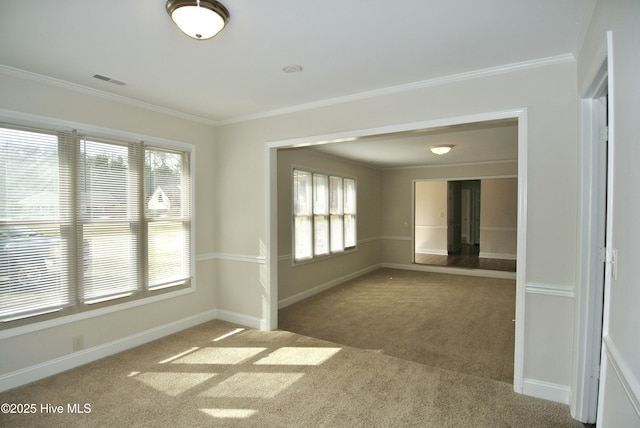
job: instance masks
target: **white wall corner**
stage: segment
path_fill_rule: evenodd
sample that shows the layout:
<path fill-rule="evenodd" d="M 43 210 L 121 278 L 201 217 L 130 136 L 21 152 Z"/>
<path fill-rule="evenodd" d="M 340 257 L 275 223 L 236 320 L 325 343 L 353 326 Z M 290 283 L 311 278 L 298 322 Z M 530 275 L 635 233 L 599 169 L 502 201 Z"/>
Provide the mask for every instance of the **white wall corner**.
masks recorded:
<path fill-rule="evenodd" d="M 257 329 L 262 329 L 262 326 L 265 325 L 266 320 L 259 318 L 246 315 L 235 312 L 217 309 L 215 312 L 216 314 L 215 319 L 241 325 L 247 327 Z"/>

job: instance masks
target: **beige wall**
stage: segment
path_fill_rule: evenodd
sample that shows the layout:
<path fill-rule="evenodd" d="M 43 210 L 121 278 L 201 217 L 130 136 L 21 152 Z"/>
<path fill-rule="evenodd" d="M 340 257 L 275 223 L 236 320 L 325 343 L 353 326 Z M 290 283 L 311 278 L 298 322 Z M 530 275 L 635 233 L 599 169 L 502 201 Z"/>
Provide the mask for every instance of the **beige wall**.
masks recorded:
<path fill-rule="evenodd" d="M 117 350 L 119 346 L 130 346 L 192 323 L 197 323 L 215 316 L 216 300 L 216 274 L 215 259 L 206 256 L 214 252 L 215 197 L 213 183 L 214 176 L 211 166 L 215 161 L 215 135 L 212 126 L 192 122 L 104 98 L 100 98 L 33 81 L 0 74 L 0 114 L 14 118 L 52 121 L 72 127 L 130 133 L 151 141 L 155 138 L 193 144 L 195 148 L 195 188 L 194 215 L 197 232 L 195 243 L 197 261 L 195 265 L 195 290 L 187 294 L 110 313 L 99 312 L 99 316 L 85 313 L 80 317 L 68 317 L 65 323 L 44 323 L 41 329 L 33 325 L 11 331 L 0 331 L 0 386 L 9 386 L 21 379 L 18 371 L 37 365 L 44 365 L 37 370 L 54 370 L 67 368 L 66 364 L 76 364 L 100 355 L 110 347 Z M 94 354 L 72 355 L 72 337 L 83 335 L 85 348 L 100 349 Z"/>
<path fill-rule="evenodd" d="M 550 385 L 564 393 L 570 379 L 571 347 L 574 326 L 565 321 L 572 318 L 576 255 L 577 181 L 577 139 L 576 68 L 572 61 L 561 61 L 544 66 L 480 75 L 476 78 L 452 79 L 437 84 L 416 86 L 413 90 L 217 127 L 195 123 L 142 108 L 14 77 L 0 76 L 0 108 L 68 121 L 191 143 L 196 146 L 196 217 L 197 291 L 177 298 L 33 332 L 0 339 L 0 373 L 6 373 L 70 354 L 72 336 L 83 332 L 86 346 L 96 347 L 207 312 L 254 326 L 265 318 L 270 275 L 268 262 L 278 254 L 270 253 L 267 202 L 268 152 L 266 148 L 269 142 L 340 133 L 450 118 L 461 118 L 526 108 L 527 164 L 526 184 L 527 196 L 526 258 L 521 265 L 525 271 L 526 311 L 523 315 L 524 347 L 524 377 L 541 385 Z M 402 264 L 411 264 L 412 179 L 417 178 L 440 178 L 442 171 L 411 171 L 384 171 L 381 184 L 380 239 L 381 261 Z M 513 175 L 513 165 L 494 165 L 493 175 Z M 446 174 L 462 179 L 472 173 L 451 168 Z M 560 297 L 545 290 L 569 290 Z M 358 260 L 364 267 L 369 261 Z M 361 258 L 362 250 L 353 254 Z"/>
<path fill-rule="evenodd" d="M 524 344 L 524 380 L 532 385 L 550 385 L 552 390 L 561 392 L 553 398 L 567 402 L 572 360 L 571 343 L 573 339 L 573 325 L 565 320 L 573 314 L 573 288 L 575 284 L 577 196 L 577 122 L 575 62 L 561 62 L 557 64 L 422 87 L 409 91 L 223 126 L 218 129 L 219 165 L 217 175 L 219 219 L 225 230 L 218 234 L 217 244 L 219 253 L 255 254 L 266 235 L 266 189 L 262 186 L 248 186 L 240 183 L 262 182 L 268 175 L 267 143 L 281 144 L 314 136 L 343 135 L 370 129 L 417 122 L 477 115 L 526 108 L 528 146 L 526 156 L 528 169 L 526 178 L 527 200 L 526 258 L 521 264 L 525 274 L 526 300 L 532 299 L 531 309 L 525 312 L 522 326 L 525 336 L 536 338 Z M 385 171 L 382 180 L 381 229 L 381 260 L 386 263 L 410 265 L 412 258 L 412 178 L 440 178 L 441 172 L 427 171 L 420 177 L 412 171 Z M 252 317 L 267 316 L 259 311 L 264 298 L 264 285 L 256 275 L 252 280 L 242 275 L 242 266 L 229 266 L 224 275 L 218 277 L 219 290 L 233 289 L 241 299 L 218 299 L 221 310 L 240 310 Z M 514 165 L 495 165 L 493 174 L 473 173 L 471 177 L 514 174 Z M 551 299 L 561 311 L 546 312 L 544 299 Z M 470 173 L 452 168 L 449 175 L 464 179 Z M 555 289 L 570 290 L 559 296 Z M 248 209 L 240 202 L 250 199 Z M 242 200 L 235 195 L 242 191 Z"/>
<path fill-rule="evenodd" d="M 379 170 L 320 154 L 307 149 L 288 149 L 279 151 L 278 156 L 278 296 L 281 307 L 292 303 L 354 275 L 376 267 L 380 261 L 380 179 L 381 175 Z M 352 177 L 357 180 L 357 250 L 320 258 L 316 261 L 294 264 L 292 258 L 292 170 L 294 166 Z"/>
<path fill-rule="evenodd" d="M 412 243 L 413 191 L 414 181 L 419 180 L 476 179 L 480 177 L 512 176 L 517 174 L 517 162 L 498 162 L 496 163 L 484 163 L 433 167 L 429 167 L 388 169 L 383 171 L 382 192 L 383 201 L 382 230 L 382 262 L 392 264 L 410 266 L 414 257 Z M 446 227 L 446 182 L 442 181 L 444 185 L 444 226 Z M 447 248 L 446 228 L 443 236 L 445 253 Z M 416 235 L 416 249 L 418 241 Z"/>
<path fill-rule="evenodd" d="M 415 186 L 415 252 L 423 254 L 447 254 L 447 181 L 435 180 L 433 181 L 416 181 Z"/>
<path fill-rule="evenodd" d="M 517 218 L 518 196 L 518 180 L 514 178 L 507 178 L 503 179 L 485 179 L 481 181 L 480 228 L 480 257 L 511 259 L 515 259 L 517 254 Z"/>

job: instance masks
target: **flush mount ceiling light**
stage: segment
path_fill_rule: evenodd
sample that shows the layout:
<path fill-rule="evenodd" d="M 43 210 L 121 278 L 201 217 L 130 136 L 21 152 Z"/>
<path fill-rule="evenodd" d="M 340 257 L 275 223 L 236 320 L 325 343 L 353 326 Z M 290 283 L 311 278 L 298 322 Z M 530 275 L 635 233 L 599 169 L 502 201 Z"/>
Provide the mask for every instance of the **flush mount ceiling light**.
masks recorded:
<path fill-rule="evenodd" d="M 430 151 L 435 154 L 439 155 L 443 155 L 449 152 L 454 146 L 452 145 L 440 145 L 438 146 L 430 147 Z"/>
<path fill-rule="evenodd" d="M 171 18 L 180 29 L 183 32 L 194 39 L 203 40 L 212 38 L 221 31 L 229 20 L 230 16 L 228 11 L 220 2 L 213 0 L 168 0 L 166 4 L 166 9 Z"/>
<path fill-rule="evenodd" d="M 443 155 L 449 152 L 454 146 L 452 145 L 440 145 L 438 146 L 430 147 L 430 151 L 435 154 L 439 155 Z"/>

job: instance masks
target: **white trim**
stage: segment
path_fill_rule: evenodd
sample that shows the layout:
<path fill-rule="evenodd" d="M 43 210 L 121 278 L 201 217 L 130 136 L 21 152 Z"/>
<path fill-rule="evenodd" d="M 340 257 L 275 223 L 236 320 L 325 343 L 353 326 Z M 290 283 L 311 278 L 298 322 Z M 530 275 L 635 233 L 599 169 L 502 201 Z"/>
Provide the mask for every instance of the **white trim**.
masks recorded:
<path fill-rule="evenodd" d="M 455 82 L 493 76 L 516 71 L 560 64 L 575 61 L 575 57 L 571 54 L 543 58 L 451 75 L 400 85 L 333 98 L 242 116 L 224 120 L 215 120 L 181 112 L 168 108 L 99 90 L 43 75 L 19 69 L 0 64 L 0 74 L 21 78 L 72 91 L 125 104 L 187 120 L 212 126 L 219 126 L 276 116 L 366 99 L 392 94 L 400 93 Z"/>
<path fill-rule="evenodd" d="M 449 252 L 445 249 L 438 249 L 418 248 L 420 249 L 416 249 L 415 253 L 417 254 L 432 255 L 440 255 L 447 256 Z"/>
<path fill-rule="evenodd" d="M 266 264 L 266 258 L 263 256 L 248 256 L 232 254 L 216 253 L 215 258 L 217 260 L 232 261 L 241 263 L 262 264 Z"/>
<path fill-rule="evenodd" d="M 607 177 L 606 208 L 606 237 L 605 248 L 613 249 L 613 238 L 614 199 L 615 187 L 614 189 L 615 151 L 615 72 L 614 68 L 613 35 L 612 31 L 607 31 L 607 72 L 608 76 L 607 80 L 608 86 L 607 90 L 608 132 Z M 603 339 L 609 335 L 609 328 L 611 305 L 611 291 L 613 276 L 612 263 L 605 263 L 605 273 L 602 320 L 602 333 Z M 600 386 L 598 393 L 597 423 L 599 426 L 606 409 L 603 406 L 605 402 L 604 392 L 605 388 Z M 606 346 L 602 346 L 601 355 L 600 373 L 601 385 L 605 384 L 605 377 L 607 373 L 605 366 L 607 359 L 610 354 L 607 350 Z"/>
<path fill-rule="evenodd" d="M 263 323 L 261 319 L 259 318 L 235 312 L 217 309 L 215 312 L 216 314 L 215 319 L 237 324 L 256 329 L 264 329 Z"/>
<path fill-rule="evenodd" d="M 216 319 L 216 311 L 207 311 L 180 320 L 169 323 L 107 343 L 80 351 L 9 373 L 0 376 L 0 392 L 15 388 L 97 360 L 144 344 L 212 320 Z"/>
<path fill-rule="evenodd" d="M 440 273 L 457 275 L 503 279 L 516 280 L 516 273 L 512 272 L 499 271 L 479 269 L 471 269 L 451 267 L 431 265 L 412 264 L 390 263 L 381 263 L 379 267 L 405 270 Z"/>
<path fill-rule="evenodd" d="M 569 404 L 570 394 L 570 389 L 568 386 L 551 383 L 533 379 L 525 378 L 523 382 L 523 394 L 556 402 L 565 404 Z"/>
<path fill-rule="evenodd" d="M 380 265 L 373 265 L 368 267 L 333 280 L 304 291 L 293 296 L 283 299 L 278 302 L 278 308 L 280 309 L 288 306 L 305 299 L 325 291 L 336 286 L 348 281 L 364 275 L 380 268 Z"/>
<path fill-rule="evenodd" d="M 303 147 L 345 141 L 350 141 L 354 138 L 437 127 L 502 119 L 517 118 L 518 122 L 518 230 L 517 239 L 518 269 L 515 275 L 516 283 L 516 324 L 514 358 L 514 391 L 521 393 L 524 372 L 525 302 L 526 255 L 527 235 L 528 139 L 527 108 L 520 108 L 510 110 L 446 118 L 365 129 L 347 131 L 331 134 L 302 137 L 265 143 L 265 180 L 268 184 L 265 205 L 268 219 L 268 230 L 265 244 L 268 249 L 266 263 L 269 274 L 264 277 L 263 287 L 269 299 L 262 313 L 274 314 L 277 320 L 277 290 L 278 286 L 277 275 L 278 262 L 277 251 L 277 153 L 279 148 Z M 413 236 L 382 236 L 381 240 L 399 240 L 413 242 Z M 471 270 L 474 275 L 484 274 L 488 275 L 491 271 Z M 278 322 L 272 320 L 269 328 L 276 328 Z M 509 272 L 498 272 L 499 275 L 514 275 Z M 575 60 L 571 57 L 564 57 L 563 61 Z"/>
<path fill-rule="evenodd" d="M 178 118 L 187 120 L 212 126 L 217 126 L 219 122 L 209 119 L 181 112 L 149 103 L 118 95 L 80 85 L 43 75 L 15 68 L 0 64 L 0 74 L 21 78 L 87 95 L 112 101 L 164 114 Z"/>
<path fill-rule="evenodd" d="M 623 357 L 613 340 L 610 336 L 603 336 L 603 350 L 606 354 L 607 359 L 611 366 L 617 378 L 639 419 L 640 419 L 640 382 L 634 375 L 632 370 Z"/>
<path fill-rule="evenodd" d="M 196 256 L 196 261 L 217 260 L 235 261 L 236 262 L 258 264 L 265 264 L 267 259 L 263 256 L 249 256 L 233 254 L 219 253 L 208 253 Z"/>
<path fill-rule="evenodd" d="M 148 297 L 130 301 L 125 303 L 102 307 L 104 308 L 94 309 L 49 320 L 25 325 L 0 331 L 0 340 L 18 336 L 63 325 L 97 317 L 149 304 L 152 304 L 161 301 L 174 298 L 195 292 L 195 279 L 192 279 L 192 287 Z"/>
<path fill-rule="evenodd" d="M 381 239 L 381 237 L 369 237 L 371 238 L 366 238 L 358 239 L 357 243 L 358 245 L 373 242 L 380 241 Z"/>
<path fill-rule="evenodd" d="M 525 285 L 525 290 L 527 294 L 533 294 L 549 296 L 557 297 L 574 298 L 575 296 L 575 291 L 573 287 L 569 287 L 560 285 L 544 284 L 534 284 L 530 283 Z"/>
<path fill-rule="evenodd" d="M 516 301 L 515 310 L 515 334 L 514 357 L 514 392 L 523 393 L 525 333 L 525 306 L 526 295 L 525 290 L 527 261 L 527 247 L 528 185 L 528 113 L 525 108 L 517 112 L 518 124 L 518 174 L 517 243 Z"/>
<path fill-rule="evenodd" d="M 447 226 L 445 225 L 439 226 L 441 225 L 417 225 L 414 227 L 418 228 L 433 229 L 447 230 Z"/>
<path fill-rule="evenodd" d="M 412 241 L 412 237 L 408 236 L 381 236 L 380 240 L 391 240 L 408 241 Z"/>
<path fill-rule="evenodd" d="M 486 165 L 517 164 L 517 159 L 508 159 L 506 160 L 484 161 L 472 162 L 450 163 L 437 164 L 404 166 L 388 167 L 378 168 L 382 170 L 386 171 L 391 170 L 403 170 L 433 168 L 441 168 L 464 167 Z M 452 178 L 417 179 L 413 181 L 440 181 L 444 180 L 448 181 L 481 179 L 518 177 L 511 175 L 506 175 L 504 176 L 501 175 L 493 177 L 471 178 L 468 177 Z"/>
<path fill-rule="evenodd" d="M 217 122 L 218 125 L 225 125 L 293 113 L 324 107 L 382 96 L 412 91 L 434 86 L 498 75 L 526 69 L 555 65 L 575 61 L 575 57 L 571 54 L 561 55 L 516 63 L 468 72 L 451 75 L 400 85 L 328 99 L 272 110 L 250 115 L 241 116 Z"/>
<path fill-rule="evenodd" d="M 496 253 L 484 252 L 480 252 L 478 257 L 481 258 L 497 259 L 510 260 L 517 260 L 517 256 L 516 254 L 504 253 Z"/>
<path fill-rule="evenodd" d="M 606 189 L 604 181 L 608 180 L 604 165 L 608 156 L 600 135 L 602 125 L 606 120 L 606 103 L 602 98 L 607 91 L 608 76 L 606 42 L 589 69 L 589 86 L 582 91 L 584 95 L 579 104 L 581 111 L 580 144 L 580 175 L 579 214 L 577 248 L 578 262 L 576 272 L 576 301 L 574 354 L 573 363 L 571 415 L 575 419 L 585 423 L 592 423 L 596 421 L 599 381 L 593 374 L 594 368 L 600 365 L 601 356 L 603 295 L 605 267 L 598 259 L 599 247 L 604 246 L 604 238 L 607 218 L 606 211 Z"/>

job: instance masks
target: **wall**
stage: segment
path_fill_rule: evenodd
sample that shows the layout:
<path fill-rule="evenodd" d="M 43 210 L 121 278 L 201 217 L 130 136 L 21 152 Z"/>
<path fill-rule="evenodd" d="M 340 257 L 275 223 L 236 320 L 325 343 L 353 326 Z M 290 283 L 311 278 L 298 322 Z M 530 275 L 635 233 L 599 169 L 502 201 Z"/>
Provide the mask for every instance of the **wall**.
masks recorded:
<path fill-rule="evenodd" d="M 518 264 L 524 276 L 524 310 L 521 328 L 525 338 L 523 346 L 523 392 L 568 402 L 571 375 L 576 248 L 577 195 L 577 139 L 576 70 L 574 61 L 562 59 L 543 66 L 482 74 L 417 86 L 411 90 L 275 116 L 221 126 L 217 135 L 219 145 L 216 184 L 218 188 L 218 217 L 225 230 L 219 230 L 217 244 L 219 253 L 255 256 L 268 234 L 267 186 L 245 184 L 265 182 L 270 166 L 266 144 L 317 136 L 340 135 L 417 122 L 442 120 L 526 108 L 527 165 L 526 180 L 526 253 Z M 413 251 L 411 237 L 411 180 L 414 174 L 383 171 L 382 184 L 381 225 L 381 261 L 405 265 L 410 263 Z M 219 310 L 237 311 L 251 319 L 266 317 L 265 291 L 268 287 L 256 271 L 249 274 L 242 263 L 220 260 L 219 291 Z M 494 170 L 513 175 L 513 166 L 496 165 Z M 449 174 L 465 177 L 465 172 L 452 169 Z M 267 260 L 276 256 L 267 253 Z"/>
<path fill-rule="evenodd" d="M 105 98 L 101 98 L 37 81 L 0 73 L 0 114 L 29 118 L 42 117 L 58 123 L 146 136 L 151 141 L 155 138 L 195 144 L 195 188 L 194 215 L 197 233 L 195 240 L 197 262 L 195 266 L 195 290 L 164 300 L 160 300 L 110 313 L 86 313 L 53 322 L 0 331 L 0 390 L 4 390 L 144 342 L 215 317 L 216 297 L 215 291 L 216 271 L 215 260 L 208 255 L 213 254 L 215 195 L 212 188 L 213 176 L 211 165 L 215 161 L 214 131 L 211 126 L 192 122 Z M 85 351 L 72 353 L 72 336 L 84 335 Z"/>
<path fill-rule="evenodd" d="M 517 251 L 517 204 L 518 190 L 516 177 L 503 179 L 482 179 L 480 198 L 480 257 L 510 259 L 515 260 Z M 447 254 L 447 181 L 435 180 L 431 181 L 416 181 L 415 186 L 415 253 L 432 254 Z"/>
<path fill-rule="evenodd" d="M 481 184 L 480 225 L 480 257 L 506 259 L 516 259 L 517 251 L 517 230 L 518 182 L 516 178 L 507 178 L 503 179 L 494 179 L 482 180 Z"/>
<path fill-rule="evenodd" d="M 360 275 L 377 267 L 380 260 L 380 181 L 381 175 L 379 170 L 320 154 L 307 149 L 287 149 L 278 151 L 278 288 L 279 306 L 284 307 L 352 277 Z M 315 261 L 294 265 L 292 259 L 292 170 L 294 166 L 356 178 L 357 184 L 357 250 L 321 258 Z"/>
<path fill-rule="evenodd" d="M 410 225 L 412 224 L 413 186 L 414 180 L 471 179 L 493 176 L 512 176 L 517 174 L 517 162 L 497 162 L 495 163 L 485 163 L 430 167 L 389 169 L 383 171 L 383 215 L 382 219 L 383 233 L 382 259 L 384 263 L 407 267 L 413 262 L 412 233 Z M 447 245 L 446 225 L 447 219 L 447 181 L 440 181 L 444 185 L 442 206 L 444 213 L 443 225 L 444 231 L 442 238 L 444 242 L 443 250 L 446 255 Z M 405 227 L 406 221 L 410 227 Z"/>
<path fill-rule="evenodd" d="M 640 427 L 640 335 L 637 330 L 640 325 L 640 288 L 639 284 L 640 272 L 636 248 L 640 235 L 637 225 L 637 214 L 640 210 L 640 193 L 638 189 L 640 174 L 638 167 L 640 160 L 640 122 L 637 115 L 640 110 L 640 82 L 637 77 L 640 66 L 640 2 L 628 0 L 599 0 L 577 62 L 578 82 L 582 97 L 594 77 L 594 72 L 606 57 L 607 31 L 611 31 L 612 48 L 609 66 L 609 100 L 612 119 L 609 124 L 610 143 L 613 151 L 613 190 L 610 195 L 612 204 L 610 239 L 612 248 L 617 248 L 617 277 L 613 277 L 605 294 L 604 335 L 598 415 L 598 427 Z"/>
<path fill-rule="evenodd" d="M 447 181 L 434 180 L 432 181 L 419 181 L 415 183 L 415 252 L 422 254 L 434 254 L 447 255 Z"/>

